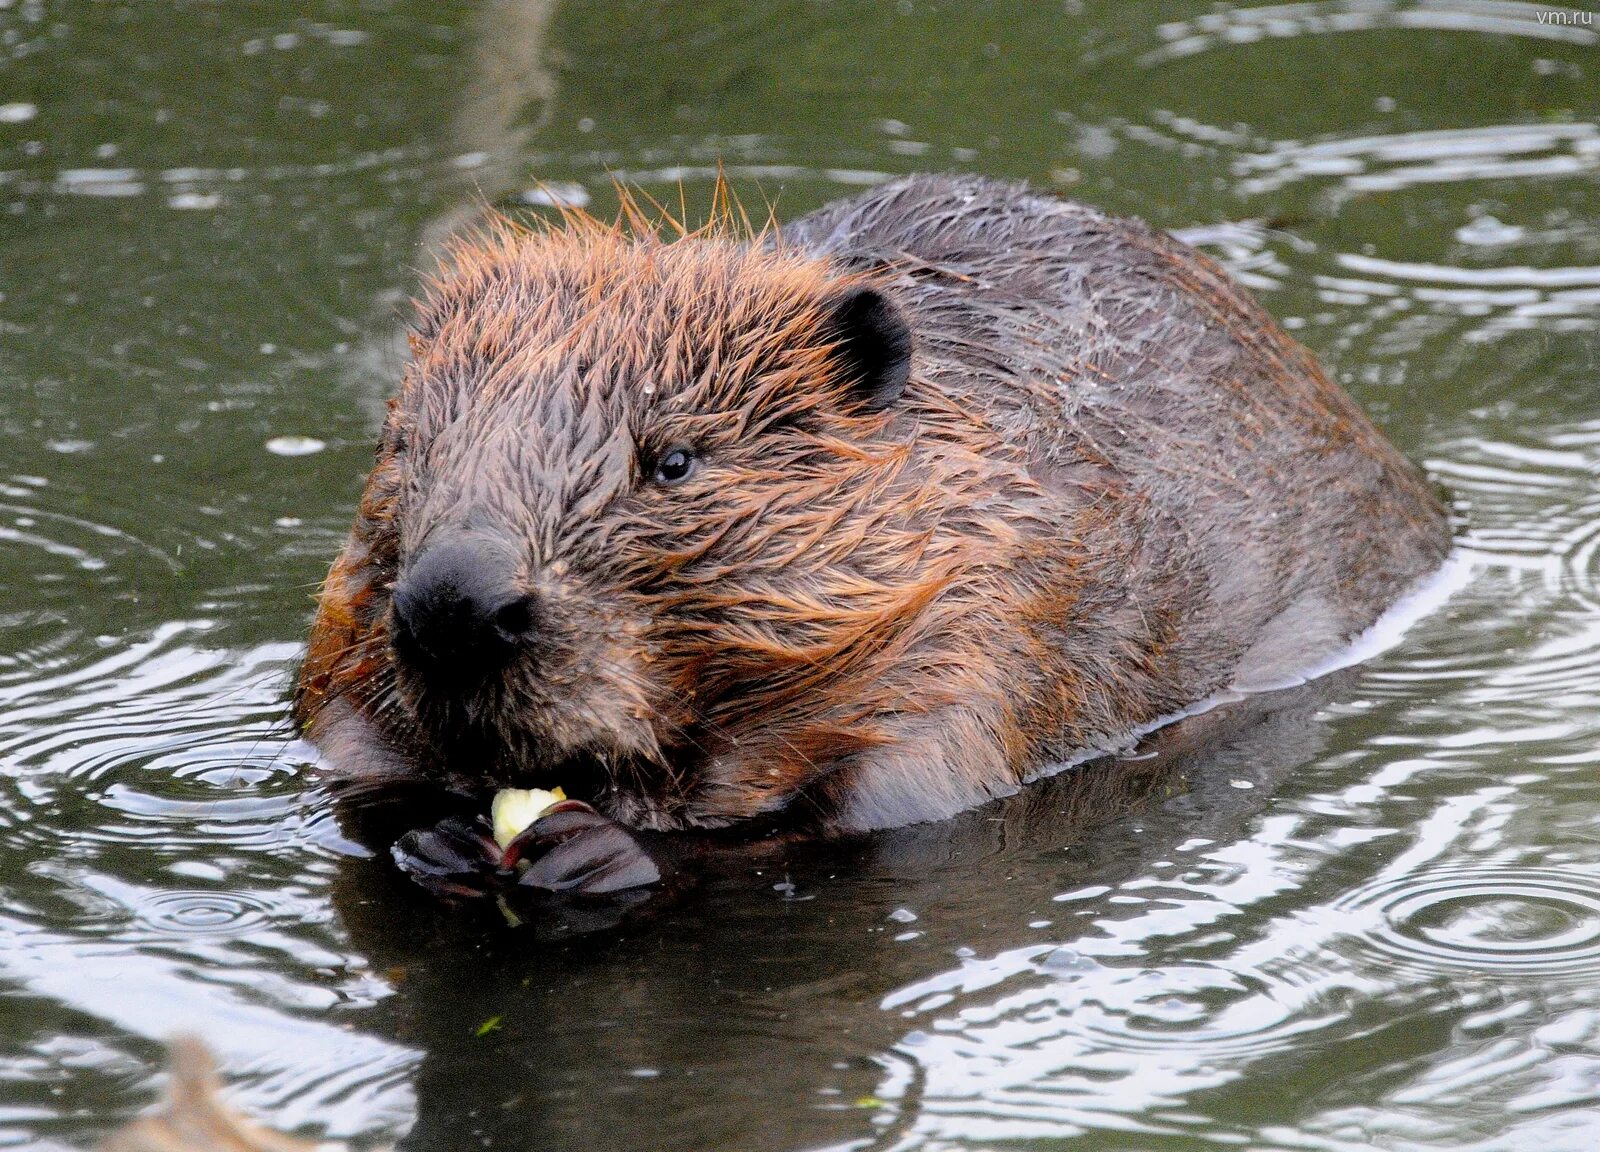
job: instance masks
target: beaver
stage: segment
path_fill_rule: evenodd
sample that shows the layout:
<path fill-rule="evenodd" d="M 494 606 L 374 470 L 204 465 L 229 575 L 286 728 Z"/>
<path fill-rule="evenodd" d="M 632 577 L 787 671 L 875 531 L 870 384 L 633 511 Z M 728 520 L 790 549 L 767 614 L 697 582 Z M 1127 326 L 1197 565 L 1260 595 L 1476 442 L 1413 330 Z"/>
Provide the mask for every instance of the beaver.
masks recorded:
<path fill-rule="evenodd" d="M 782 225 L 753 229 L 723 202 L 706 228 L 665 232 L 631 200 L 610 224 L 573 211 L 544 228 L 501 221 L 454 250 L 419 302 L 407 370 L 384 423 L 355 524 L 323 587 L 293 706 L 339 800 L 358 807 L 409 790 L 478 798 L 500 787 L 560 785 L 601 823 L 660 831 L 764 823 L 853 832 L 942 819 L 1018 788 L 1049 769 L 1112 749 L 1228 688 L 1273 682 L 1339 650 L 1447 555 L 1450 530 L 1438 495 L 1317 364 L 1213 260 L 1146 224 L 977 176 L 917 176 L 885 184 Z"/>

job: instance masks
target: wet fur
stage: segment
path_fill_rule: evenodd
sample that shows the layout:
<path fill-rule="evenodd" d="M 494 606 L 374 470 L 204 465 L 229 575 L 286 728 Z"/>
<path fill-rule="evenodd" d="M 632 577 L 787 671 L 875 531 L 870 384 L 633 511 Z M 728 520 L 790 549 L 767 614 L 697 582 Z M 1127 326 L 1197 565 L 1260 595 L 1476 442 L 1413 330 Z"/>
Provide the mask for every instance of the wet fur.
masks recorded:
<path fill-rule="evenodd" d="M 530 232 L 507 225 L 461 249 L 422 302 L 410 366 L 388 416 L 352 534 L 326 581 L 296 697 L 297 717 L 325 752 L 333 784 L 356 802 L 410 784 L 469 791 L 590 774 L 595 805 L 625 823 L 660 828 L 719 825 L 781 811 L 842 828 L 882 827 L 947 816 L 1014 788 L 1060 758 L 1126 743 L 1131 732 L 1240 681 L 1268 680 L 1338 648 L 1443 558 L 1449 539 L 1435 495 L 1315 362 L 1207 258 L 1146 226 L 981 178 L 917 177 L 884 186 L 760 236 L 723 222 L 668 243 L 639 227 L 570 216 L 562 228 Z M 434 533 L 463 531 L 494 541 L 517 560 L 519 583 L 550 605 L 535 651 L 481 689 L 442 696 L 413 678 L 388 647 L 389 589 Z M 827 324 L 832 303 L 855 286 L 877 288 L 909 322 L 914 350 L 906 392 L 883 409 L 865 402 Z M 650 462 L 679 443 L 694 445 L 704 463 L 677 488 L 649 484 Z"/>

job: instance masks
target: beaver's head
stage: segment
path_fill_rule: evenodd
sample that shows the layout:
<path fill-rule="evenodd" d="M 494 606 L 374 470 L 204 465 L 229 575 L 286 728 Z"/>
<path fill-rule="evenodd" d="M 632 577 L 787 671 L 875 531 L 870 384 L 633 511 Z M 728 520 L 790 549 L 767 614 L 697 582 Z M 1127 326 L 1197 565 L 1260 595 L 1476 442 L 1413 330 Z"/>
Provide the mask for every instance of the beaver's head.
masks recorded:
<path fill-rule="evenodd" d="M 873 717 L 909 709 L 868 667 L 911 641 L 907 630 L 948 579 L 937 541 L 937 493 L 907 447 L 909 425 L 939 424 L 938 412 L 910 416 L 911 331 L 886 287 L 770 241 L 713 232 L 666 242 L 580 221 L 559 232 L 500 230 L 487 242 L 463 249 L 432 287 L 412 339 L 413 360 L 387 419 L 364 508 L 363 555 L 386 568 L 367 613 L 385 648 L 369 665 L 368 707 L 397 741 L 451 775 L 494 784 L 564 784 L 624 821 L 654 827 L 720 823 L 780 806 L 827 768 L 879 739 Z"/>

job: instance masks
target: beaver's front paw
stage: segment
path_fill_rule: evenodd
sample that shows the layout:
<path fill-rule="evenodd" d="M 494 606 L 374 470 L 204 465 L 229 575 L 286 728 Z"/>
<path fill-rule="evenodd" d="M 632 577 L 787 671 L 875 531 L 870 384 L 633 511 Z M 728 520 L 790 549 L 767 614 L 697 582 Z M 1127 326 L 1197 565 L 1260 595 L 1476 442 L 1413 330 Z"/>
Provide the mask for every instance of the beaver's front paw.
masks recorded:
<path fill-rule="evenodd" d="M 515 875 L 502 868 L 502 851 L 491 835 L 488 823 L 480 818 L 449 816 L 432 827 L 408 832 L 391 846 L 391 855 L 400 870 L 434 895 L 441 898 L 470 898 L 487 896 L 515 882 Z"/>
<path fill-rule="evenodd" d="M 562 799 L 501 848 L 488 821 L 453 816 L 428 829 L 410 831 L 390 849 L 397 866 L 419 884 L 440 898 L 459 899 L 501 894 L 514 887 L 577 896 L 602 896 L 652 884 L 661 879 L 659 867 L 627 830 L 580 801 Z"/>
<path fill-rule="evenodd" d="M 518 885 L 581 895 L 602 895 L 652 884 L 662 879 L 659 868 L 629 831 L 581 801 L 563 800 L 548 810 L 505 847 L 501 866 L 516 871 Z"/>

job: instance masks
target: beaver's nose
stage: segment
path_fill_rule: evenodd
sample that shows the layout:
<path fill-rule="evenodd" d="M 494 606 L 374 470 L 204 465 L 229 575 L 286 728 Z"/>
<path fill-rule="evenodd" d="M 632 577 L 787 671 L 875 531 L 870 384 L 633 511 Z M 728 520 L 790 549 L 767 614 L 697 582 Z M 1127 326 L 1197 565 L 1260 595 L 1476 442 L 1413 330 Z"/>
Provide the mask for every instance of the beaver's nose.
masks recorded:
<path fill-rule="evenodd" d="M 442 671 L 461 673 L 493 670 L 507 662 L 536 624 L 534 599 L 515 590 L 513 562 L 494 548 L 472 538 L 454 538 L 431 544 L 411 563 L 394 588 L 395 643 L 405 655 L 418 657 Z"/>

